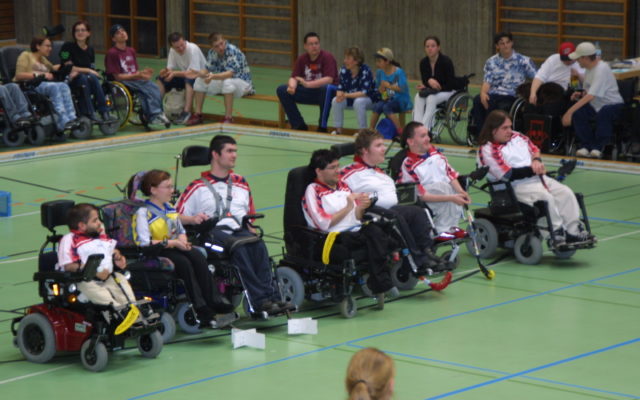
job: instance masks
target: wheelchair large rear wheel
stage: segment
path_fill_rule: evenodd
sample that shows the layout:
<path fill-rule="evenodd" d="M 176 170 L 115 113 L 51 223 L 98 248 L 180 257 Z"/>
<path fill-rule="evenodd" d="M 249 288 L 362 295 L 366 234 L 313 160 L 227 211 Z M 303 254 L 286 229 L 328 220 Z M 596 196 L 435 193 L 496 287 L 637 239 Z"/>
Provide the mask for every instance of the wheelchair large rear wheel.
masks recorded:
<path fill-rule="evenodd" d="M 21 146 L 24 142 L 26 138 L 24 131 L 20 130 L 14 130 L 6 129 L 2 134 L 2 140 L 5 146 L 10 147 L 14 147 Z"/>
<path fill-rule="evenodd" d="M 411 268 L 406 267 L 403 262 L 398 262 L 393 265 L 390 272 L 393 285 L 399 290 L 410 290 L 414 289 L 418 282 L 418 280 L 410 269 Z"/>
<path fill-rule="evenodd" d="M 456 144 L 462 145 L 466 145 L 468 139 L 467 126 L 469 118 L 469 114 L 472 104 L 472 100 L 468 93 L 464 92 L 458 92 L 448 101 L 445 117 L 446 115 L 446 125 L 451 137 Z"/>
<path fill-rule="evenodd" d="M 346 318 L 352 318 L 356 316 L 358 309 L 356 300 L 353 296 L 349 295 L 344 297 L 339 306 L 341 315 Z"/>
<path fill-rule="evenodd" d="M 50 322 L 44 315 L 37 313 L 32 313 L 24 317 L 20 322 L 17 334 L 17 345 L 24 357 L 29 361 L 37 363 L 46 363 L 56 354 L 56 342 L 54 332 Z"/>
<path fill-rule="evenodd" d="M 524 111 L 527 104 L 526 100 L 520 97 L 518 97 L 511 106 L 509 111 L 509 115 L 512 121 L 513 130 L 520 132 L 523 132 L 524 128 Z"/>
<path fill-rule="evenodd" d="M 516 240 L 514 246 L 514 254 L 519 263 L 530 265 L 535 265 L 539 263 L 542 258 L 543 250 L 541 238 L 531 234 L 522 234 Z"/>
<path fill-rule="evenodd" d="M 283 266 L 277 268 L 276 273 L 279 287 L 280 286 L 284 300 L 291 303 L 300 308 L 305 298 L 305 291 L 304 284 L 301 277 L 296 271 L 289 267 Z"/>
<path fill-rule="evenodd" d="M 190 334 L 196 334 L 201 332 L 200 325 L 196 315 L 195 311 L 190 303 L 186 302 L 182 302 L 177 306 L 176 313 L 176 319 L 178 322 L 178 324 L 183 331 Z"/>
<path fill-rule="evenodd" d="M 473 227 L 468 227 L 467 231 L 469 232 L 473 228 L 474 236 L 466 242 L 467 249 L 471 255 L 486 259 L 492 257 L 496 252 L 498 244 L 498 234 L 496 228 L 489 220 L 482 218 L 478 218 L 473 223 Z M 478 254 L 475 253 L 474 240 L 478 250 Z"/>
<path fill-rule="evenodd" d="M 88 370 L 94 372 L 98 372 L 103 370 L 106 366 L 108 362 L 108 352 L 104 343 L 100 341 L 96 342 L 94 347 L 92 351 L 89 351 L 90 344 L 92 340 L 88 338 L 82 345 L 80 352 L 80 356 L 83 366 Z"/>
<path fill-rule="evenodd" d="M 162 350 L 163 346 L 163 341 L 162 334 L 157 330 L 147 334 L 138 336 L 137 341 L 137 346 L 140 353 L 143 357 L 148 358 L 156 358 Z"/>
<path fill-rule="evenodd" d="M 111 109 L 110 114 L 116 118 L 118 127 L 119 128 L 126 124 L 130 117 L 133 106 L 133 100 L 131 94 L 124 84 L 114 81 L 106 83 L 103 87 L 108 105 Z"/>

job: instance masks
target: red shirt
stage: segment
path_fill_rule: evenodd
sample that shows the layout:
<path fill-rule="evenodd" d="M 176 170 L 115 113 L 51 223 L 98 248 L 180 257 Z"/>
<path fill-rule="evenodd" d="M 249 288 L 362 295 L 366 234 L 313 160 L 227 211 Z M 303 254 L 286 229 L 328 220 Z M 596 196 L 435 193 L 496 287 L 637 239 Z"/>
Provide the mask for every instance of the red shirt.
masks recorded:
<path fill-rule="evenodd" d="M 303 77 L 305 81 L 313 81 L 328 76 L 333 78 L 332 84 L 337 85 L 338 83 L 338 73 L 336 60 L 333 55 L 329 52 L 321 50 L 317 58 L 312 62 L 308 53 L 301 54 L 296 61 L 291 77 Z"/>

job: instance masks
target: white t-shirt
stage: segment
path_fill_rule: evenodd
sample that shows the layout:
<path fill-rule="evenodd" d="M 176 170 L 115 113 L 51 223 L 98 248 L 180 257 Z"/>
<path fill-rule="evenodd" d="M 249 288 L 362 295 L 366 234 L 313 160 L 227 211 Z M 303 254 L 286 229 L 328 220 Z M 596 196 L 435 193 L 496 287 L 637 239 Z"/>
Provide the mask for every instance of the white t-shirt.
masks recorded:
<path fill-rule="evenodd" d="M 598 111 L 605 105 L 620 104 L 624 102 L 619 92 L 617 82 L 613 73 L 607 63 L 600 61 L 594 67 L 586 71 L 584 86 L 586 93 L 595 97 L 590 103 L 595 110 Z"/>
<path fill-rule="evenodd" d="M 556 53 L 548 57 L 541 66 L 535 77 L 544 83 L 553 82 L 558 84 L 566 90 L 569 86 L 571 75 L 571 71 L 573 70 L 583 77 L 586 71 L 576 62 L 568 66 L 563 63 L 559 54 Z"/>
<path fill-rule="evenodd" d="M 83 267 L 89 257 L 94 254 L 101 254 L 105 256 L 97 270 L 99 272 L 106 270 L 111 273 L 113 270 L 113 264 L 112 259 L 114 250 L 117 244 L 116 240 L 108 238 L 104 233 L 98 238 L 94 238 L 81 234 L 71 232 L 64 235 L 60 241 L 58 247 L 58 262 L 55 270 L 64 271 L 64 266 L 71 263 L 78 262 Z"/>
<path fill-rule="evenodd" d="M 184 54 L 180 55 L 172 47 L 169 51 L 167 62 L 167 68 L 174 70 L 183 71 L 191 70 L 198 71 L 206 69 L 206 60 L 199 46 L 186 40 L 186 48 Z"/>

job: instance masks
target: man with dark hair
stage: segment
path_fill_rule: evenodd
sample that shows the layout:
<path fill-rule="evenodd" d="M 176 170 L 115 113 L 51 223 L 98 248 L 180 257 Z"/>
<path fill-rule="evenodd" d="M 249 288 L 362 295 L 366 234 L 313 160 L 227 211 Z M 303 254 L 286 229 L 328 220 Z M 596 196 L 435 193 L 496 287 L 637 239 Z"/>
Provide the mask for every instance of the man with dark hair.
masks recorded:
<path fill-rule="evenodd" d="M 213 33 L 208 37 L 212 48 L 207 52 L 206 64 L 194 84 L 196 104 L 195 106 L 196 112 L 187 125 L 193 125 L 202 122 L 202 110 L 206 94 L 213 95 L 222 94 L 224 98 L 225 115 L 223 122 L 229 123 L 233 122 L 233 104 L 234 98 L 238 98 L 256 93 L 253 87 L 250 69 L 245 56 L 239 48 L 230 43 L 219 33 Z"/>
<path fill-rule="evenodd" d="M 497 52 L 486 61 L 484 68 L 484 77 L 479 96 L 474 97 L 474 104 L 471 112 L 475 126 L 479 132 L 483 125 L 487 114 L 493 110 L 502 107 L 509 106 L 516 100 L 516 90 L 527 78 L 533 79 L 536 73 L 535 65 L 529 58 L 516 52 L 513 48 L 513 38 L 511 33 L 501 32 L 494 35 L 494 42 Z"/>
<path fill-rule="evenodd" d="M 408 145 L 408 152 L 402 166 L 398 182 L 403 183 L 411 182 L 418 183 L 420 199 L 428 204 L 434 215 L 434 224 L 437 231 L 443 238 L 464 236 L 465 232 L 456 226 L 463 215 L 462 206 L 470 204 L 471 200 L 469 195 L 462 187 L 457 178 L 459 174 L 448 163 L 447 158 L 430 143 L 430 136 L 426 127 L 421 123 L 413 121 L 406 125 L 403 131 L 402 141 Z"/>
<path fill-rule="evenodd" d="M 355 142 L 355 155 L 353 163 L 341 169 L 340 178 L 349 188 L 352 192 L 372 194 L 377 199 L 373 211 L 395 219 L 417 265 L 426 268 L 439 269 L 441 261 L 430 251 L 433 244 L 431 236 L 431 225 L 424 209 L 415 205 L 398 205 L 398 198 L 394 181 L 381 169 L 376 166 L 385 161 L 385 153 L 386 147 L 381 133 L 367 129 L 363 129 L 358 132 Z"/>
<path fill-rule="evenodd" d="M 116 309 L 122 308 L 135 301 L 135 296 L 128 282 L 120 272 L 113 271 L 114 264 L 122 271 L 127 266 L 125 257 L 116 249 L 116 241 L 107 237 L 105 233 L 104 226 L 100 220 L 97 208 L 91 204 L 81 203 L 73 206 L 68 212 L 67 221 L 70 232 L 61 238 L 58 248 L 58 262 L 55 268 L 60 271 L 79 271 L 83 269 L 89 257 L 94 254 L 100 254 L 104 255 L 94 280 L 78 282 L 78 288 L 81 293 L 79 297 L 80 301 L 85 300 L 95 304 L 104 305 L 112 304 Z"/>
<path fill-rule="evenodd" d="M 167 67 L 160 71 L 158 79 L 158 83 L 162 97 L 167 92 L 174 88 L 178 90 L 185 90 L 185 104 L 183 110 L 176 120 L 176 123 L 182 124 L 186 124 L 190 117 L 193 103 L 194 91 L 194 82 L 206 65 L 204 56 L 198 45 L 185 40 L 182 34 L 177 32 L 173 32 L 168 37 L 170 48 L 167 60 Z"/>
<path fill-rule="evenodd" d="M 304 45 L 305 53 L 299 56 L 287 84 L 279 86 L 276 92 L 287 116 L 292 129 L 307 130 L 308 128 L 296 104 L 297 103 L 315 105 L 319 105 L 320 111 L 318 130 L 322 132 L 327 132 L 327 121 L 330 110 L 332 98 L 335 92 L 338 81 L 337 63 L 333 55 L 329 52 L 321 49 L 319 35 L 314 32 L 308 32 L 304 38 Z"/>
<path fill-rule="evenodd" d="M 309 226 L 325 232 L 340 232 L 335 241 L 349 249 L 366 246 L 368 256 L 369 278 L 366 284 L 374 294 L 381 295 L 384 300 L 384 292 L 394 289 L 391 279 L 388 262 L 390 243 L 388 234 L 374 223 L 362 224 L 362 219 L 365 211 L 372 203 L 367 193 L 353 193 L 345 183 L 340 180 L 339 172 L 340 168 L 337 154 L 331 150 L 321 149 L 313 152 L 308 167 L 315 176 L 315 180 L 308 185 L 302 202 L 304 216 Z"/>
<path fill-rule="evenodd" d="M 169 124 L 170 122 L 163 112 L 162 102 L 162 98 L 159 87 L 151 81 L 154 69 L 148 68 L 139 71 L 135 50 L 127 45 L 128 36 L 127 32 L 123 26 L 119 24 L 114 24 L 110 30 L 110 35 L 114 44 L 113 48 L 109 49 L 105 57 L 105 61 L 106 73 L 112 76 L 115 80 L 120 81 L 128 87 L 137 92 L 141 99 L 142 109 L 147 120 L 152 124 Z"/>
<path fill-rule="evenodd" d="M 245 178 L 233 172 L 237 157 L 237 143 L 232 137 L 225 135 L 217 135 L 210 141 L 211 161 L 210 170 L 202 173 L 200 178 L 193 181 L 188 185 L 177 204 L 177 211 L 187 217 L 181 220 L 186 224 L 193 224 L 198 215 L 218 220 L 212 232 L 215 243 L 224 247 L 230 238 L 252 237 L 256 235 L 251 228 L 242 225 L 243 218 L 247 215 L 255 214 L 254 202 L 249 185 Z M 270 262 L 266 246 L 261 239 L 238 246 L 232 254 L 232 260 L 238 269 L 255 311 L 273 313 L 292 308 L 290 304 L 280 300 L 279 292 L 273 285 Z"/>
<path fill-rule="evenodd" d="M 570 59 L 577 60 L 581 67 L 586 69 L 584 85 L 585 91 L 575 92 L 571 99 L 576 102 L 567 110 L 562 119 L 562 123 L 566 126 L 573 125 L 580 147 L 576 152 L 576 156 L 597 158 L 601 158 L 604 146 L 610 142 L 613 134 L 613 124 L 615 120 L 621 117 L 623 102 L 615 77 L 607 63 L 603 62 L 596 54 L 597 48 L 590 42 L 582 42 L 577 46 L 576 50 L 569 55 Z M 591 125 L 592 119 L 596 120 L 595 131 Z"/>

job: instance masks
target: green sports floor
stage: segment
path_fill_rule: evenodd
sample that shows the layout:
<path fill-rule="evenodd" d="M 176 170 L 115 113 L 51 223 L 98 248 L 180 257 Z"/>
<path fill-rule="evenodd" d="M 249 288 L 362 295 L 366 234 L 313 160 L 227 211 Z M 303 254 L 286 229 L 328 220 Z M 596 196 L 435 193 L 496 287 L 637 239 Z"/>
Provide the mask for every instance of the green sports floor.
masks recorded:
<path fill-rule="evenodd" d="M 497 275 L 491 282 L 478 274 L 455 283 L 442 293 L 407 291 L 380 311 L 371 308 L 372 299 L 358 299 L 360 311 L 354 319 L 343 319 L 335 306 L 307 304 L 297 316 L 318 318 L 318 335 L 289 336 L 284 317 L 262 322 L 243 319 L 236 325 L 243 329 L 256 328 L 266 335 L 266 349 L 232 348 L 229 331 L 209 331 L 196 335 L 178 334 L 156 359 L 142 359 L 132 341 L 126 349 L 111 354 L 106 370 L 96 374 L 84 370 L 77 354 L 60 354 L 47 364 L 27 363 L 13 343 L 10 322 L 26 306 L 40 302 L 33 278 L 37 252 L 47 232 L 40 224 L 39 205 L 45 201 L 62 198 L 99 204 L 121 198 L 115 185 L 124 183 L 133 172 L 155 167 L 175 171 L 175 157 L 186 145 L 207 145 L 212 135 L 221 131 L 219 124 L 89 141 L 79 152 L 77 143 L 15 153 L 12 160 L 0 163 L 0 190 L 12 192 L 12 216 L 0 218 L 0 395 L 4 399 L 82 398 L 87 399 L 344 399 L 343 377 L 350 356 L 362 347 L 375 346 L 393 356 L 397 369 L 395 399 L 640 399 L 639 367 L 640 363 L 640 188 L 637 172 L 613 173 L 625 165 L 592 162 L 579 167 L 567 180 L 573 189 L 584 193 L 592 224 L 599 241 L 596 249 L 577 252 L 571 260 L 557 260 L 547 252 L 539 266 L 518 265 L 510 255 L 492 267 Z M 267 216 L 261 223 L 268 237 L 269 252 L 277 259 L 281 253 L 282 220 L 285 178 L 289 169 L 307 163 L 311 151 L 345 138 L 228 125 L 223 128 L 239 141 L 239 157 L 236 171 L 249 179 L 258 210 Z M 444 145 L 443 150 L 455 168 L 466 173 L 474 164 L 466 149 Z M 179 171 L 178 186 L 182 188 L 205 168 L 191 167 Z M 456 277 L 476 268 L 475 262 L 464 249 Z M 487 196 L 472 190 L 474 208 L 484 204 Z M 558 160 L 546 158 L 550 165 Z"/>

